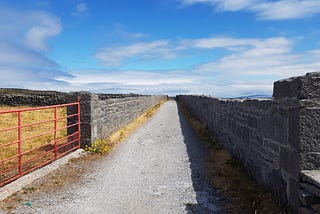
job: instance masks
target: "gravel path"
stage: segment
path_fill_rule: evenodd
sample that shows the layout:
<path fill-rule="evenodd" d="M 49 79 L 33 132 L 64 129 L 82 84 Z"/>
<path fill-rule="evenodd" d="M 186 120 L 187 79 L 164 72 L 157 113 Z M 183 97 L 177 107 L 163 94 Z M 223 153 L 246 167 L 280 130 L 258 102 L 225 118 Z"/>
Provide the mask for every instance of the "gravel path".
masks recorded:
<path fill-rule="evenodd" d="M 84 176 L 84 180 L 77 184 L 55 191 L 40 195 L 33 199 L 32 206 L 23 205 L 13 212 L 16 213 L 110 213 L 114 214 L 121 213 L 137 213 L 141 214 L 148 213 L 221 213 L 217 205 L 221 202 L 216 192 L 209 186 L 204 174 L 204 159 L 206 155 L 205 151 L 194 132 L 182 116 L 175 101 L 168 101 L 163 105 L 155 116 L 112 152 L 108 157 L 101 159 L 96 168 L 91 173 Z"/>

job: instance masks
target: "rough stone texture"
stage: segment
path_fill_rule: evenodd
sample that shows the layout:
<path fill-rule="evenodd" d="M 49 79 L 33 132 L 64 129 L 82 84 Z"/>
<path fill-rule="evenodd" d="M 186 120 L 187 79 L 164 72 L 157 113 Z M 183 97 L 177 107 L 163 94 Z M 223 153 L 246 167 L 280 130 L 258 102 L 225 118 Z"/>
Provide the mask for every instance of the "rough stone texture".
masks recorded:
<path fill-rule="evenodd" d="M 182 101 L 196 117 L 206 124 L 212 135 L 220 142 L 238 159 L 242 161 L 248 172 L 256 178 L 258 182 L 263 185 L 280 201 L 285 205 L 292 204 L 296 204 L 298 194 L 292 194 L 289 189 L 298 189 L 299 159 L 298 151 L 299 151 L 297 135 L 291 137 L 289 133 L 296 133 L 298 125 L 296 124 L 297 118 L 296 112 L 300 109 L 298 100 L 281 100 L 263 99 L 259 100 L 243 99 L 220 99 L 211 97 L 199 96 L 178 96 L 178 100 Z"/>
<path fill-rule="evenodd" d="M 299 103 L 301 103 L 301 108 L 299 112 L 299 130 L 300 136 L 299 134 L 300 150 L 300 159 L 301 161 L 300 168 L 304 170 L 309 170 L 320 169 L 320 110 L 320 99 L 313 99 L 311 100 L 303 100 Z"/>
<path fill-rule="evenodd" d="M 152 107 L 158 104 L 162 100 L 167 99 L 167 96 L 157 96 L 127 95 L 111 95 L 95 94 L 88 92 L 77 92 L 69 95 L 68 102 L 75 102 L 79 96 L 80 97 L 81 103 L 81 146 L 85 147 L 86 145 L 90 146 L 95 140 L 107 138 L 112 133 L 129 123 L 133 120 Z M 70 108 L 68 110 L 68 114 L 72 114 L 77 110 Z"/>
<path fill-rule="evenodd" d="M 249 173 L 261 184 L 273 194 L 275 198 L 285 205 L 291 207 L 295 213 L 299 206 L 300 170 L 314 170 L 320 168 L 320 73 L 310 73 L 300 77 L 296 77 L 276 82 L 274 88 L 274 97 L 278 99 L 220 99 L 212 97 L 187 95 L 183 95 L 177 96 L 177 99 L 183 102 L 191 112 L 207 126 L 211 134 L 231 152 L 237 159 L 241 160 Z M 319 190 L 312 192 L 320 197 L 320 186 Z"/>
<path fill-rule="evenodd" d="M 3 105 L 17 106 L 20 105 L 40 106 L 48 106 L 53 105 L 62 104 L 66 103 L 66 94 L 46 95 L 16 95 L 0 94 L 0 104 Z"/>
<path fill-rule="evenodd" d="M 301 99 L 305 99 L 320 98 L 320 72 L 315 72 L 311 73 L 308 73 L 304 76 L 295 77 L 287 78 L 289 79 L 280 80 L 274 83 L 274 90 L 273 97 L 276 98 L 295 97 Z"/>
<path fill-rule="evenodd" d="M 6 105 L 15 106 L 19 105 L 40 106 L 48 106 L 53 105 L 62 104 L 66 103 L 66 99 L 67 93 L 60 92 L 54 91 L 40 91 L 36 90 L 16 89 L 10 89 L 0 88 L 0 105 Z"/>

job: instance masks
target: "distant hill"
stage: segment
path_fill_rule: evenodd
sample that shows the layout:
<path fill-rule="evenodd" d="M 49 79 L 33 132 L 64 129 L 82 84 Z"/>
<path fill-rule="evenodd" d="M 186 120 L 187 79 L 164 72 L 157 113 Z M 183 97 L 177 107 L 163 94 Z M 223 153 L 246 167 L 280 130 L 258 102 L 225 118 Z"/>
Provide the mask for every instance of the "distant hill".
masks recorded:
<path fill-rule="evenodd" d="M 235 98 L 241 99 L 246 98 L 259 99 L 257 98 L 264 99 L 268 99 L 273 97 L 271 95 L 259 94 L 255 94 L 253 95 L 249 95 L 237 97 Z"/>

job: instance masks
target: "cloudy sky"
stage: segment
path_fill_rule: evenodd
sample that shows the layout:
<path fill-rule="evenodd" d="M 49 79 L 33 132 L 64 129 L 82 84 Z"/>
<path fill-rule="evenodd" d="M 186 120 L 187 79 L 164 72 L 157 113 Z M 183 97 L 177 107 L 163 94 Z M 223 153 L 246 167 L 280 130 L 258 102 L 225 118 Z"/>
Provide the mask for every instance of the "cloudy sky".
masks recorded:
<path fill-rule="evenodd" d="M 255 94 L 272 95 L 273 81 L 320 70 L 320 0 L 137 0 L 109 0 L 105 1 L 91 0 L 0 0 L 0 87 L 9 87 L 65 91 L 88 90 L 98 92 L 115 93 L 168 94 L 201 94 L 225 97 L 234 97 Z"/>

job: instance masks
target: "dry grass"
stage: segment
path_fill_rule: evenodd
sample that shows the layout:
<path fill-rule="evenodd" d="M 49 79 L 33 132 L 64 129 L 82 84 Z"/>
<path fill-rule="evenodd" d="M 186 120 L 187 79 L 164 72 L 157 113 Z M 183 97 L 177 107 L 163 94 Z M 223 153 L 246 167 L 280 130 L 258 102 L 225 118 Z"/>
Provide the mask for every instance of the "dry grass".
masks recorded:
<path fill-rule="evenodd" d="M 232 199 L 232 203 L 226 207 L 229 213 L 278 214 L 285 213 L 285 211 L 276 204 L 269 193 L 268 193 L 251 178 L 246 172 L 241 163 L 233 158 L 231 154 L 216 142 L 210 135 L 206 127 L 189 112 L 183 104 L 180 105 L 188 121 L 198 134 L 201 139 L 205 144 L 209 151 L 207 159 L 207 170 L 211 181 L 214 187 L 223 194 Z"/>
<path fill-rule="evenodd" d="M 22 153 L 27 152 L 28 153 L 22 156 L 22 161 L 27 161 L 36 157 L 40 154 L 53 149 L 54 133 L 53 134 L 54 126 L 54 122 L 52 121 L 42 124 L 28 126 L 21 129 L 21 134 L 22 140 L 37 136 L 46 132 L 50 132 L 50 133 L 28 140 L 22 141 Z M 22 113 L 22 126 L 27 125 L 55 119 L 54 118 L 54 109 L 43 109 L 45 110 L 27 111 Z M 0 130 L 17 127 L 18 123 L 18 113 L 8 113 L 4 114 L 0 114 Z M 17 142 L 18 140 L 18 129 L 4 132 L 0 132 L 0 146 L 5 144 Z M 12 157 L 18 154 L 18 143 L 0 148 L 0 160 Z M 28 164 L 26 164 L 24 170 L 28 170 L 41 162 L 45 162 L 47 160 L 53 159 L 54 155 L 53 153 L 49 153 L 45 156 L 36 161 L 32 161 Z M 18 164 L 18 158 L 14 158 L 1 164 L 0 171 L 8 169 Z M 4 110 L 30 108 L 29 106 L 0 106 L 0 111 Z M 17 170 L 15 167 L 12 172 L 10 170 L 6 175 L 2 174 L 0 176 L 0 182 L 7 178 L 7 176 L 11 177 L 15 175 Z M 58 117 L 67 117 L 66 107 L 58 108 Z M 57 129 L 65 127 L 67 123 L 67 118 L 58 120 Z M 57 139 L 61 139 L 67 135 L 67 129 L 62 130 L 57 132 Z M 30 152 L 29 151 L 36 148 L 40 148 Z M 66 142 L 64 142 L 59 142 L 60 145 Z M 13 173 L 11 175 L 7 174 Z"/>
<path fill-rule="evenodd" d="M 100 154 L 105 153 L 109 153 L 112 149 L 114 146 L 128 138 L 134 131 L 140 127 L 152 117 L 166 100 L 164 100 L 152 108 L 150 109 L 127 125 L 123 127 L 109 136 L 107 139 L 103 139 L 103 140 L 100 139 L 95 142 L 94 142 L 93 146 L 86 149 L 88 151 L 92 153 L 98 153 Z"/>

